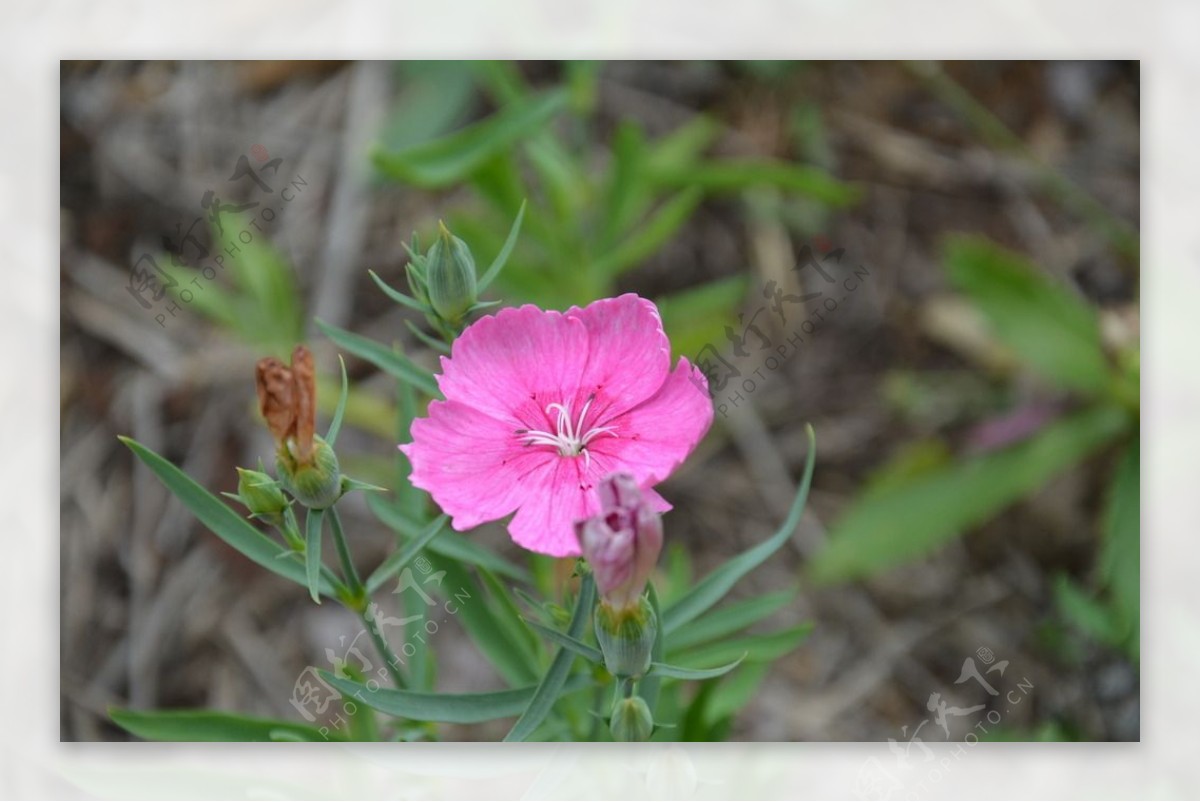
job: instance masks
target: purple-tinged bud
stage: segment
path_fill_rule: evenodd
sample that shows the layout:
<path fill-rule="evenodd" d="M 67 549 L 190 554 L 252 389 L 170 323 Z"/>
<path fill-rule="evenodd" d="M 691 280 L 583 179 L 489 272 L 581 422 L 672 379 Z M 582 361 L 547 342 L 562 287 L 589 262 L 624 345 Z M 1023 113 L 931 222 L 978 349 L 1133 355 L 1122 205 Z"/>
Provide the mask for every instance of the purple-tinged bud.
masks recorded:
<path fill-rule="evenodd" d="M 633 477 L 619 472 L 609 476 L 597 487 L 602 509 L 595 517 L 576 523 L 576 532 L 582 553 L 592 569 L 603 600 L 617 610 L 636 608 L 661 551 L 663 534 L 660 515 L 647 502 Z"/>

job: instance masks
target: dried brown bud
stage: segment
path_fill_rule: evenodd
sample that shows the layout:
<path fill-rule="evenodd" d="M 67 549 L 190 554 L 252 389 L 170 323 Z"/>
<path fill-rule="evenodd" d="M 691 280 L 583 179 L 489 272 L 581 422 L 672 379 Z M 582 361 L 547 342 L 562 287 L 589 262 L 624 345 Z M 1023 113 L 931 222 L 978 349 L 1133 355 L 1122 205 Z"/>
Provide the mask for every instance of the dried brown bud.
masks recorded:
<path fill-rule="evenodd" d="M 311 461 L 315 428 L 316 402 L 315 371 L 311 352 L 301 344 L 293 350 L 291 368 L 271 356 L 260 360 L 256 367 L 256 382 L 260 410 L 279 448 L 290 452 L 297 462 L 305 464 Z"/>

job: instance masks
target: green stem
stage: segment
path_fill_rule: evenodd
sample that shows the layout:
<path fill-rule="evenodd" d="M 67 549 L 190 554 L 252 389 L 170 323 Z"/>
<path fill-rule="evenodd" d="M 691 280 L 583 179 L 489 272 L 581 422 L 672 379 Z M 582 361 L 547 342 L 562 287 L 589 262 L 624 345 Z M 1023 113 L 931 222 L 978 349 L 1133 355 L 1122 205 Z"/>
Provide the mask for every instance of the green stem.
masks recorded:
<path fill-rule="evenodd" d="M 365 608 L 367 597 L 366 589 L 362 582 L 354 565 L 340 520 L 339 515 L 335 507 L 329 507 L 328 514 L 332 531 L 348 589 L 352 595 L 355 602 Z"/>
<path fill-rule="evenodd" d="M 346 580 L 349 598 L 344 600 L 346 606 L 358 613 L 372 639 L 378 652 L 385 662 L 394 683 L 398 688 L 406 688 L 406 683 L 399 669 L 400 661 L 373 620 L 369 607 L 369 595 L 355 567 L 336 508 L 330 507 L 327 512 L 339 557 Z"/>
<path fill-rule="evenodd" d="M 299 525 L 291 506 L 285 508 L 282 525 L 278 528 L 288 546 L 294 551 L 303 552 L 305 546 L 305 542 L 303 537 L 300 533 Z"/>
<path fill-rule="evenodd" d="M 370 620 L 368 611 L 365 607 L 359 613 L 376 648 L 384 660 L 394 684 L 398 689 L 405 689 L 407 684 L 400 670 L 400 662 L 399 658 L 392 649 L 374 622 Z"/>

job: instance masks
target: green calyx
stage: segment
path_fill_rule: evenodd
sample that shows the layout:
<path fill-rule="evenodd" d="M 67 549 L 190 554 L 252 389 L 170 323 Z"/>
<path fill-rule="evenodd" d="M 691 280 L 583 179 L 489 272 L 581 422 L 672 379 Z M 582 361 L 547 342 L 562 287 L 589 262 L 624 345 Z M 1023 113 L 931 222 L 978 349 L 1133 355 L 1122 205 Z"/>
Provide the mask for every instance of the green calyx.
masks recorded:
<path fill-rule="evenodd" d="M 608 671 L 616 677 L 639 677 L 647 672 L 651 662 L 651 651 L 657 632 L 658 623 L 653 610 L 648 601 L 642 596 L 637 604 L 624 608 L 615 608 L 603 600 L 596 606 L 594 616 L 594 628 Z"/>
<path fill-rule="evenodd" d="M 278 450 L 276 465 L 283 485 L 301 504 L 312 509 L 325 509 L 337 501 L 343 491 L 338 460 L 332 448 L 319 436 L 314 436 L 313 449 L 309 459 L 304 462 L 297 460 L 289 447 L 283 447 Z"/>
<path fill-rule="evenodd" d="M 451 325 L 457 324 L 476 304 L 477 289 L 476 270 L 474 259 L 469 248 L 463 240 L 453 235 L 444 224 L 439 223 L 439 235 L 424 258 L 424 271 L 425 291 L 429 304 L 438 316 Z"/>
<path fill-rule="evenodd" d="M 648 740 L 653 732 L 654 724 L 652 714 L 647 704 L 641 697 L 635 695 L 625 698 L 619 699 L 614 705 L 610 720 L 610 731 L 615 741 L 622 742 L 640 742 Z"/>

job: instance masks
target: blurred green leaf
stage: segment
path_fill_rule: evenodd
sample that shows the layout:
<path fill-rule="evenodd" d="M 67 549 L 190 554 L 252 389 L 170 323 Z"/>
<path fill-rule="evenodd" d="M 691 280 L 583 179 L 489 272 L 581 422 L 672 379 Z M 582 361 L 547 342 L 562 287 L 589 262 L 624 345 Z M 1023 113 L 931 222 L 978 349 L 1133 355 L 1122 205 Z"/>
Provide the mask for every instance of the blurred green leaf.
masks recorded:
<path fill-rule="evenodd" d="M 724 327 L 736 321 L 738 308 L 744 299 L 750 276 L 739 274 L 685 289 L 667 296 L 660 296 L 656 301 L 675 356 L 688 356 L 692 361 L 707 344 L 724 342 Z"/>
<path fill-rule="evenodd" d="M 402 61 L 397 63 L 399 75 L 399 91 L 381 131 L 381 143 L 389 151 L 400 151 L 426 142 L 444 134 L 465 117 L 475 97 L 476 71 L 469 62 L 439 60 L 435 61 Z"/>
<path fill-rule="evenodd" d="M 408 382 L 426 394 L 436 398 L 441 396 L 431 373 L 382 344 L 316 319 L 317 327 L 337 345 L 354 355 L 366 360 L 394 377 Z"/>
<path fill-rule="evenodd" d="M 672 631 L 668 646 L 673 652 L 732 635 L 766 618 L 795 599 L 798 593 L 797 587 L 786 590 L 754 597 L 727 605 Z"/>
<path fill-rule="evenodd" d="M 1121 642 L 1125 634 L 1120 622 L 1109 607 L 1080 587 L 1065 575 L 1059 575 L 1054 586 L 1055 598 L 1059 608 L 1067 619 L 1080 630 L 1093 639 L 1105 644 L 1116 646 Z"/>
<path fill-rule="evenodd" d="M 612 149 L 612 161 L 604 194 L 601 221 L 600 241 L 603 247 L 611 248 L 620 234 L 630 228 L 649 205 L 650 189 L 644 169 L 646 146 L 643 130 L 636 122 L 626 120 L 621 123 L 614 134 Z"/>
<path fill-rule="evenodd" d="M 828 542 L 809 565 L 809 574 L 815 581 L 827 583 L 862 577 L 927 554 L 950 539 L 983 522 L 1099 448 L 1130 425 L 1125 412 L 1112 407 L 1096 407 L 1056 423 L 1026 441 L 1005 450 L 967 459 L 942 469 L 923 473 L 906 482 L 889 483 L 856 500 L 830 531 Z"/>
<path fill-rule="evenodd" d="M 277 543 L 264 534 L 171 463 L 131 438 L 118 437 L 200 521 L 206 527 L 230 546 L 267 570 L 305 586 L 309 585 L 302 558 Z M 318 583 L 320 593 L 332 598 L 336 595 L 327 575 L 323 573 Z"/>
<path fill-rule="evenodd" d="M 773 661 L 794 650 L 808 637 L 814 627 L 810 622 L 771 633 L 742 636 L 682 651 L 678 656 L 673 656 L 672 660 L 694 664 L 722 664 L 743 659 L 748 662 Z"/>
<path fill-rule="evenodd" d="M 1135 439 L 1127 448 L 1118 467 L 1110 493 L 1104 521 L 1104 538 L 1099 558 L 1100 579 L 1110 592 L 1115 613 L 1125 641 L 1135 656 L 1138 651 L 1140 620 L 1140 439 Z"/>
<path fill-rule="evenodd" d="M 719 138 L 722 127 L 713 119 L 704 115 L 697 115 L 688 122 L 648 146 L 645 163 L 647 171 L 652 174 L 663 174 L 684 173 L 700 157 L 703 152 Z"/>
<path fill-rule="evenodd" d="M 531 630 L 512 599 L 509 591 L 493 572 L 484 567 L 477 566 L 476 569 L 489 596 L 489 608 L 501 634 L 506 638 L 522 653 L 525 664 L 531 667 L 539 665 L 543 656 L 541 643 Z"/>
<path fill-rule="evenodd" d="M 770 161 L 726 161 L 705 162 L 674 169 L 660 169 L 652 174 L 653 181 L 663 185 L 703 190 L 707 194 L 737 192 L 753 187 L 768 186 L 810 197 L 832 206 L 842 207 L 856 202 L 861 196 L 860 190 L 833 177 L 824 171 L 810 166 Z"/>
<path fill-rule="evenodd" d="M 493 692 L 456 694 L 420 692 L 379 687 L 374 690 L 364 684 L 338 677 L 327 671 L 320 670 L 321 677 L 333 687 L 350 698 L 355 699 L 384 714 L 414 720 L 466 724 L 478 723 L 518 715 L 526 708 L 537 690 L 535 686 Z"/>
<path fill-rule="evenodd" d="M 443 187 L 462 180 L 494 155 L 509 148 L 516 142 L 538 131 L 566 105 L 567 95 L 560 89 L 508 105 L 493 116 L 440 139 L 395 152 L 378 150 L 373 154 L 374 162 L 382 172 L 393 178 L 426 188 Z"/>
<path fill-rule="evenodd" d="M 524 711 L 504 739 L 506 741 L 524 741 L 534 732 L 546 717 L 561 694 L 576 657 L 574 653 L 560 646 L 556 654 Z M 576 640 L 580 638 L 585 630 L 595 602 L 595 577 L 588 571 L 583 577 L 578 598 L 566 635 Z"/>
<path fill-rule="evenodd" d="M 520 642 L 512 639 L 510 630 L 501 622 L 502 610 L 494 609 L 481 587 L 463 565 L 434 553 L 429 559 L 437 572 L 445 572 L 442 589 L 445 596 L 455 601 L 457 611 L 454 615 L 474 643 L 510 686 L 519 686 L 532 682 L 538 675 L 538 667 L 531 656 Z"/>
<path fill-rule="evenodd" d="M 259 742 L 291 740 L 313 742 L 346 740 L 345 735 L 336 731 L 323 734 L 318 728 L 280 720 L 261 719 L 212 710 L 173 710 L 139 711 L 110 707 L 109 714 L 114 722 L 131 734 L 146 740 L 184 742 Z"/>
<path fill-rule="evenodd" d="M 668 636 L 718 603 L 740 579 L 767 560 L 790 540 L 798 524 L 806 502 L 814 471 L 816 451 L 814 432 L 810 424 L 806 429 L 808 440 L 808 451 L 803 475 L 791 508 L 785 522 L 770 538 L 726 562 L 697 583 L 690 591 L 667 609 L 662 619 L 663 628 Z"/>
<path fill-rule="evenodd" d="M 595 260 L 593 268 L 597 273 L 607 276 L 615 276 L 639 264 L 662 248 L 690 218 L 702 199 L 702 193 L 693 187 L 681 191 L 663 203 L 650 219 L 634 232 L 622 238 L 621 242 L 611 251 Z"/>
<path fill-rule="evenodd" d="M 1094 394 L 1102 393 L 1111 383 L 1109 367 L 1102 349 L 1096 314 L 1086 303 L 1049 279 L 1023 258 L 979 237 L 957 237 L 949 240 L 946 248 L 945 265 L 951 281 L 983 311 L 997 337 L 1024 359 L 1048 381 L 1058 386 Z"/>

